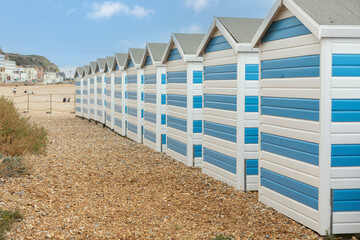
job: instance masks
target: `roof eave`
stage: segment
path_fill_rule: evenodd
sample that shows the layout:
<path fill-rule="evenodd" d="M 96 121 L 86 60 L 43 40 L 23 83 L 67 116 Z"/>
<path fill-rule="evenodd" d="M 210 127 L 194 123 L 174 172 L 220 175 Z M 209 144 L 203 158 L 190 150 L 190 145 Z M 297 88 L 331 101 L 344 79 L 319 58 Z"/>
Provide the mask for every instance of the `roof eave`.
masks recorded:
<path fill-rule="evenodd" d="M 198 57 L 197 54 L 186 54 L 183 59 L 186 62 L 201 62 L 203 61 L 203 57 Z"/>
<path fill-rule="evenodd" d="M 199 46 L 198 51 L 197 49 L 196 55 L 199 56 L 204 50 L 215 28 L 215 21 L 216 17 L 215 16 L 208 30 Z"/>
<path fill-rule="evenodd" d="M 260 50 L 257 48 L 253 48 L 251 43 L 238 43 L 235 48 L 237 53 L 242 52 L 257 52 Z"/>
<path fill-rule="evenodd" d="M 170 39 L 166 48 L 166 51 L 165 51 L 163 56 L 161 60 L 161 63 L 164 64 L 166 63 L 166 58 L 168 55 L 171 49 L 170 48 L 173 40 L 172 37 L 172 33 Z"/>
<path fill-rule="evenodd" d="M 322 25 L 320 26 L 320 30 L 319 32 L 320 38 L 329 38 L 333 37 L 340 38 L 359 38 L 360 36 L 360 26 L 358 25 L 353 25 L 355 26 L 349 25 Z"/>

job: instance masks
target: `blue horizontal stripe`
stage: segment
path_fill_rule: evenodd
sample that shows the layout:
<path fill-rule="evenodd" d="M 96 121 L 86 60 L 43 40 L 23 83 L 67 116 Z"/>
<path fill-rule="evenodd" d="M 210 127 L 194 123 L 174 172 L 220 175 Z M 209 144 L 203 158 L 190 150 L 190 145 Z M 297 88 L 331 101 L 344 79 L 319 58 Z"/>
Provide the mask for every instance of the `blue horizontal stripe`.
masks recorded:
<path fill-rule="evenodd" d="M 151 112 L 145 111 L 145 114 L 144 119 L 147 121 L 154 123 L 156 123 L 156 114 Z"/>
<path fill-rule="evenodd" d="M 246 175 L 258 175 L 258 159 L 246 159 Z"/>
<path fill-rule="evenodd" d="M 127 122 L 127 129 L 132 132 L 137 134 L 137 125 L 133 124 L 129 122 Z"/>
<path fill-rule="evenodd" d="M 202 120 L 193 120 L 193 133 L 202 133 Z"/>
<path fill-rule="evenodd" d="M 204 94 L 204 107 L 207 108 L 212 108 L 231 111 L 236 111 L 237 109 L 237 104 L 236 106 L 237 101 L 237 97 L 234 95 L 229 95 L 211 94 Z"/>
<path fill-rule="evenodd" d="M 79 112 L 81 112 L 81 108 L 80 107 L 76 107 L 76 111 Z"/>
<path fill-rule="evenodd" d="M 122 113 L 122 106 L 120 105 L 115 104 L 115 112 L 120 113 Z"/>
<path fill-rule="evenodd" d="M 122 95 L 121 91 L 115 91 L 114 96 L 116 97 L 114 98 L 121 99 Z"/>
<path fill-rule="evenodd" d="M 150 93 L 145 93 L 145 102 L 150 103 L 156 104 L 156 94 Z"/>
<path fill-rule="evenodd" d="M 356 211 L 360 211 L 360 189 L 334 189 L 333 192 L 333 211 L 336 212 Z"/>
<path fill-rule="evenodd" d="M 94 94 L 94 89 L 90 89 L 90 94 Z"/>
<path fill-rule="evenodd" d="M 77 98 L 76 99 L 76 103 L 81 103 L 81 99 Z"/>
<path fill-rule="evenodd" d="M 145 129 L 144 132 L 144 138 L 154 143 L 156 143 L 156 134 L 153 132 L 149 130 Z"/>
<path fill-rule="evenodd" d="M 312 55 L 310 56 L 304 56 L 287 58 L 262 61 L 261 74 L 262 78 L 281 78 L 304 77 L 319 77 L 320 73 L 320 55 Z"/>
<path fill-rule="evenodd" d="M 259 100 L 258 96 L 245 96 L 245 112 L 258 112 L 258 104 Z"/>
<path fill-rule="evenodd" d="M 97 110 L 97 116 L 102 117 L 102 111 L 101 110 Z"/>
<path fill-rule="evenodd" d="M 101 99 L 97 99 L 97 105 L 102 105 L 102 100 Z"/>
<path fill-rule="evenodd" d="M 167 96 L 167 104 L 169 105 L 181 107 L 187 108 L 187 96 L 185 95 L 169 94 Z"/>
<path fill-rule="evenodd" d="M 194 157 L 202 157 L 202 145 L 194 145 Z"/>
<path fill-rule="evenodd" d="M 167 83 L 187 83 L 187 71 L 178 71 L 176 72 L 167 72 Z"/>
<path fill-rule="evenodd" d="M 245 128 L 245 144 L 257 144 L 258 142 L 258 128 Z"/>
<path fill-rule="evenodd" d="M 81 90 L 76 90 L 76 94 L 81 94 Z"/>
<path fill-rule="evenodd" d="M 304 183 L 282 175 L 263 168 L 261 168 L 261 185 L 279 193 L 297 201 L 304 204 L 317 210 L 318 208 L 318 189 L 314 187 Z"/>
<path fill-rule="evenodd" d="M 227 65 L 221 65 L 204 67 L 204 80 L 236 80 L 237 78 L 237 64 L 229 64 Z"/>
<path fill-rule="evenodd" d="M 166 104 L 166 94 L 161 94 L 161 104 L 164 105 Z"/>
<path fill-rule="evenodd" d="M 161 84 L 166 84 L 166 74 L 161 74 Z"/>
<path fill-rule="evenodd" d="M 134 67 L 134 64 L 132 60 L 130 58 L 127 65 L 128 68 Z"/>
<path fill-rule="evenodd" d="M 206 53 L 210 52 L 221 51 L 229 49 L 233 49 L 232 48 L 231 46 L 223 35 L 219 35 L 221 36 L 217 36 L 210 39 L 204 51 Z"/>
<path fill-rule="evenodd" d="M 120 119 L 116 118 L 115 119 L 115 125 L 121 128 L 122 126 L 122 121 Z"/>
<path fill-rule="evenodd" d="M 128 75 L 127 78 L 128 82 L 126 83 L 131 84 L 136 84 L 137 82 L 137 75 Z"/>
<path fill-rule="evenodd" d="M 331 149 L 331 166 L 334 167 L 343 167 L 360 166 L 360 144 L 332 144 Z"/>
<path fill-rule="evenodd" d="M 90 104 L 94 104 L 94 99 L 90 99 Z"/>
<path fill-rule="evenodd" d="M 259 78 L 259 65 L 257 64 L 246 64 L 245 67 L 245 80 L 258 80 Z"/>
<path fill-rule="evenodd" d="M 84 108 L 83 111 L 86 115 L 88 113 L 88 109 Z"/>
<path fill-rule="evenodd" d="M 203 72 L 201 71 L 193 71 L 193 83 L 196 84 L 201 84 L 203 80 Z"/>
<path fill-rule="evenodd" d="M 132 116 L 137 117 L 137 109 L 132 107 L 128 107 L 128 114 Z"/>
<path fill-rule="evenodd" d="M 166 134 L 162 134 L 161 137 L 162 146 L 163 145 L 167 144 L 166 143 Z"/>
<path fill-rule="evenodd" d="M 332 75 L 337 77 L 341 76 L 346 77 L 360 77 L 360 54 L 333 54 L 333 56 Z"/>
<path fill-rule="evenodd" d="M 332 121 L 335 122 L 359 122 L 360 120 L 360 99 L 332 99 Z"/>
<path fill-rule="evenodd" d="M 145 75 L 145 84 L 156 84 L 156 74 L 152 74 L 150 75 Z"/>
<path fill-rule="evenodd" d="M 141 101 L 144 101 L 144 92 L 141 92 Z"/>
<path fill-rule="evenodd" d="M 110 114 L 106 114 L 106 119 L 107 121 L 111 121 L 111 115 Z"/>
<path fill-rule="evenodd" d="M 187 155 L 187 145 L 183 143 L 172 138 L 167 137 L 167 146 L 168 148 L 185 156 Z"/>
<path fill-rule="evenodd" d="M 115 77 L 115 85 L 121 84 L 121 77 Z"/>
<path fill-rule="evenodd" d="M 295 16 L 287 18 L 281 20 L 275 21 L 272 23 L 262 39 L 262 42 L 274 41 L 275 40 L 284 39 L 302 35 L 311 34 L 311 31 L 306 28 Z"/>
<path fill-rule="evenodd" d="M 285 117 L 301 119 L 319 121 L 319 99 L 310 99 L 288 98 L 265 97 L 261 97 L 261 111 L 263 115 L 268 115 Z"/>
<path fill-rule="evenodd" d="M 203 157 L 204 161 L 216 166 L 220 168 L 230 172 L 234 174 L 236 174 L 236 158 L 231 157 L 226 155 L 212 150 L 204 147 L 203 150 Z"/>
<path fill-rule="evenodd" d="M 128 99 L 135 100 L 137 100 L 137 92 L 135 91 L 128 91 Z"/>
<path fill-rule="evenodd" d="M 161 125 L 166 125 L 166 114 L 161 114 Z"/>
<path fill-rule="evenodd" d="M 171 116 L 167 116 L 167 127 L 171 127 L 175 129 L 177 129 L 184 132 L 187 132 L 187 120 Z"/>
<path fill-rule="evenodd" d="M 94 78 L 91 78 L 90 80 L 90 84 L 94 84 Z"/>
<path fill-rule="evenodd" d="M 236 127 L 231 126 L 217 123 L 210 122 L 208 121 L 204 121 L 204 134 L 207 135 L 229 141 L 237 143 L 236 142 Z"/>
<path fill-rule="evenodd" d="M 148 55 L 145 62 L 145 66 L 153 65 L 150 55 L 149 57 Z"/>
<path fill-rule="evenodd" d="M 141 118 L 144 118 L 144 109 L 141 109 Z"/>
<path fill-rule="evenodd" d="M 172 61 L 182 59 L 181 55 L 178 50 L 179 49 L 175 48 L 171 50 L 168 56 L 167 61 Z"/>
<path fill-rule="evenodd" d="M 261 150 L 266 151 L 283 156 L 305 162 L 315 165 L 319 166 L 319 145 L 315 143 L 294 139 L 275 135 L 266 133 L 261 133 Z"/>
<path fill-rule="evenodd" d="M 202 108 L 202 97 L 201 95 L 199 96 L 193 96 L 193 108 Z"/>

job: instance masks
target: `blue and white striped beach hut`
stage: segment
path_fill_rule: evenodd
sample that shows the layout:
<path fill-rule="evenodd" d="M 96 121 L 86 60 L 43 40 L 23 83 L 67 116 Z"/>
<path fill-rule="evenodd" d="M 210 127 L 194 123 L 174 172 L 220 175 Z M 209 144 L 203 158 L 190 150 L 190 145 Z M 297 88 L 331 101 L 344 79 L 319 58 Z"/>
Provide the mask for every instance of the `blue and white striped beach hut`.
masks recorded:
<path fill-rule="evenodd" d="M 125 82 L 126 76 L 126 70 L 124 70 L 125 65 L 128 54 L 124 53 L 116 53 L 115 56 L 115 60 L 113 66 L 113 71 L 115 76 L 114 81 L 114 87 L 113 91 L 114 101 L 114 131 L 123 136 L 126 136 L 126 103 L 127 101 L 125 91 L 126 93 L 126 86 Z"/>
<path fill-rule="evenodd" d="M 84 65 L 83 70 L 84 68 L 83 89 L 83 117 L 87 119 L 91 118 L 90 117 L 90 86 L 89 81 L 90 81 L 89 77 L 90 67 L 89 65 Z"/>
<path fill-rule="evenodd" d="M 180 34 L 176 33 L 171 35 L 171 38 L 161 62 L 166 65 L 167 69 L 167 81 L 166 85 L 167 99 L 167 109 L 166 113 L 167 123 L 166 131 L 167 143 L 167 148 L 166 153 L 176 159 L 190 166 L 194 166 L 201 167 L 202 163 L 202 70 L 203 72 L 202 58 L 196 56 L 196 52 L 205 34 Z"/>
<path fill-rule="evenodd" d="M 278 0 L 252 41 L 252 45 L 259 48 L 261 63 L 260 96 L 261 112 L 259 129 L 261 144 L 259 163 L 261 180 L 259 200 L 323 235 L 327 232 L 337 234 L 360 233 L 360 13 L 360 1 L 356 0 L 341 1 L 333 0 Z"/>
<path fill-rule="evenodd" d="M 83 100 L 83 95 L 82 91 L 83 87 L 82 83 L 83 79 L 83 75 L 84 71 L 83 67 L 77 67 L 74 75 L 75 81 L 75 110 L 76 116 L 83 117 L 83 110 L 82 106 Z"/>
<path fill-rule="evenodd" d="M 131 139 L 139 143 L 142 143 L 143 137 L 143 88 L 143 70 L 141 67 L 141 61 L 145 53 L 145 49 L 139 49 L 131 48 L 128 53 L 125 66 L 125 69 L 127 73 L 126 80 L 126 85 L 127 89 L 125 93 L 127 100 L 126 110 L 127 118 L 127 136 Z"/>
<path fill-rule="evenodd" d="M 89 79 L 90 77 L 90 119 L 95 121 L 96 119 L 96 114 L 97 106 L 96 102 L 97 94 L 96 87 L 97 89 L 97 84 L 95 80 L 95 72 L 97 65 L 97 63 L 95 62 L 90 62 L 89 67 L 90 65 Z"/>
<path fill-rule="evenodd" d="M 257 190 L 258 186 L 258 65 L 259 61 L 257 49 L 251 49 L 251 40 L 262 22 L 262 19 L 216 17 L 213 21 L 198 51 L 198 55 L 203 57 L 204 73 L 203 93 L 204 95 L 203 118 L 203 172 L 241 190 Z"/>
<path fill-rule="evenodd" d="M 104 69 L 105 75 L 106 87 L 105 96 L 106 94 L 105 119 L 105 125 L 111 129 L 114 129 L 114 86 L 115 74 L 113 70 L 114 63 L 115 61 L 115 57 L 107 57 L 106 60 L 105 71 Z"/>
<path fill-rule="evenodd" d="M 95 72 L 96 80 L 96 103 L 97 107 L 96 112 L 96 121 L 105 124 L 105 119 L 106 99 L 106 76 L 105 72 L 106 60 L 105 58 L 98 58 Z"/>
<path fill-rule="evenodd" d="M 144 138 L 143 140 L 144 144 L 154 149 L 159 152 L 164 152 L 166 149 L 166 65 L 162 64 L 161 60 L 167 47 L 167 43 L 147 43 L 144 57 L 143 57 L 141 65 L 144 70 Z"/>

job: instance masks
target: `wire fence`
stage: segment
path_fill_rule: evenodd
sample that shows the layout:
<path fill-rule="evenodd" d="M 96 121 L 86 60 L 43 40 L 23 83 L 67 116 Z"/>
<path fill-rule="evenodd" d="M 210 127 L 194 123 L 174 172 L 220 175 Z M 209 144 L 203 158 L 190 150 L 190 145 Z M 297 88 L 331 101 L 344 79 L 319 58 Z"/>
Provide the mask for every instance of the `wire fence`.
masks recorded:
<path fill-rule="evenodd" d="M 25 113 L 36 112 L 44 112 L 48 114 L 57 113 L 66 113 L 66 112 L 74 114 L 76 107 L 76 98 L 75 94 L 38 94 L 26 93 L 28 94 L 5 96 L 13 101 L 19 112 Z"/>

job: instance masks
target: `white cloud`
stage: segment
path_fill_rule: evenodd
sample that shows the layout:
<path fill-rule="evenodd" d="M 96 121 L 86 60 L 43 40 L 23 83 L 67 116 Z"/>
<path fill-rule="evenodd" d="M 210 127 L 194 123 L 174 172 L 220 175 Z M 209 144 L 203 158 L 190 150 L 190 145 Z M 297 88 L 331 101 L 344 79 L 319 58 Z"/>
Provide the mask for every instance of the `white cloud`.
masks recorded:
<path fill-rule="evenodd" d="M 192 9 L 196 12 L 198 13 L 210 5 L 218 2 L 218 0 L 185 0 L 185 6 Z"/>
<path fill-rule="evenodd" d="M 128 5 L 124 3 L 111 1 L 106 1 L 102 3 L 97 3 L 95 2 L 91 4 L 92 11 L 87 14 L 88 17 L 93 19 L 110 18 L 115 15 L 121 14 L 121 13 L 129 16 L 133 16 L 137 18 L 142 18 L 147 16 L 150 14 L 155 12 L 154 10 L 150 9 L 146 9 L 146 8 L 142 6 L 136 5 L 132 8 Z"/>
<path fill-rule="evenodd" d="M 68 16 L 76 12 L 76 9 L 74 8 L 70 9 L 66 12 L 67 17 Z"/>
<path fill-rule="evenodd" d="M 180 29 L 180 32 L 185 33 L 203 33 L 202 26 L 201 28 L 200 24 L 196 23 L 194 24 L 193 24 L 187 27 L 184 27 Z"/>

